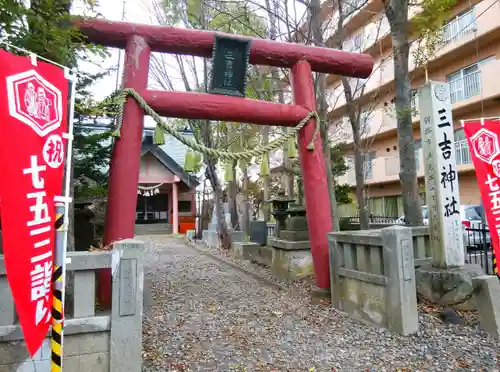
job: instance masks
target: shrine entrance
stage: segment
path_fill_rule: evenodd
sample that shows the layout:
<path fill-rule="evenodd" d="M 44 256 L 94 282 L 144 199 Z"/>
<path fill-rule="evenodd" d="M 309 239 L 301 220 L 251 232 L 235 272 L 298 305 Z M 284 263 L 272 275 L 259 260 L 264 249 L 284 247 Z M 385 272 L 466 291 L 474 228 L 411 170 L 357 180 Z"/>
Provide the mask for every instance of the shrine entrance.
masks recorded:
<path fill-rule="evenodd" d="M 149 109 L 148 114 L 154 113 L 166 117 L 228 121 L 265 125 L 295 127 L 301 122 L 301 128 L 298 132 L 299 158 L 301 168 L 316 283 L 319 288 L 329 288 L 330 284 L 327 233 L 331 231 L 332 221 L 324 157 L 316 120 L 316 103 L 312 72 L 340 75 L 357 78 L 367 78 L 373 69 L 372 56 L 323 48 L 251 38 L 237 38 L 233 35 L 225 35 L 240 43 L 247 43 L 250 63 L 291 69 L 291 82 L 294 104 L 290 105 L 274 103 L 226 95 L 223 89 L 216 94 L 162 91 L 147 89 L 150 58 L 151 52 L 173 53 L 208 58 L 212 56 L 217 36 L 225 36 L 219 33 L 162 26 L 145 25 L 94 19 L 81 19 L 74 22 L 90 42 L 106 46 L 125 49 L 125 60 L 123 86 L 129 97 L 124 105 L 121 136 L 115 143 L 110 167 L 108 199 L 105 227 L 104 244 L 134 237 L 134 231 L 142 136 L 145 108 Z M 105 293 L 112 291 L 101 288 Z M 108 283 L 99 283 L 105 287 Z"/>

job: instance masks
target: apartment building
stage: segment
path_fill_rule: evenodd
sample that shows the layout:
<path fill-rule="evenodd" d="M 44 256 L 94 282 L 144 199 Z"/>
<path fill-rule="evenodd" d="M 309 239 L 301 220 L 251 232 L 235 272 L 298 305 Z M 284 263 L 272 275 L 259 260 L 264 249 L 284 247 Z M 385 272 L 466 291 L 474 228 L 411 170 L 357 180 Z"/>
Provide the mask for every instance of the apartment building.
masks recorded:
<path fill-rule="evenodd" d="M 500 4 L 497 0 L 467 1 L 458 0 L 442 30 L 442 35 L 439 47 L 434 55 L 423 65 L 419 63 L 417 53 L 419 46 L 416 42 L 411 44 L 410 63 L 411 76 L 414 93 L 412 100 L 412 116 L 416 149 L 416 160 L 421 196 L 425 196 L 422 149 L 420 138 L 420 118 L 418 112 L 418 88 L 424 84 L 426 79 L 449 82 L 455 132 L 456 155 L 458 164 L 461 204 L 475 204 L 480 202 L 480 196 L 468 147 L 459 120 L 500 116 L 500 85 L 498 81 L 500 74 Z M 394 107 L 394 74 L 389 26 L 383 13 L 381 0 L 368 1 L 352 0 L 357 4 L 367 3 L 345 20 L 344 28 L 349 35 L 344 44 L 344 49 L 371 54 L 375 60 L 374 74 L 367 79 L 352 79 L 348 82 L 356 93 L 356 99 L 362 110 L 361 120 L 363 143 L 365 154 L 365 181 L 370 212 L 375 215 L 398 216 L 403 214 L 401 191 L 399 180 L 399 158 L 396 122 Z M 333 140 L 344 144 L 346 162 L 352 167 L 339 181 L 355 187 L 352 136 L 346 113 L 344 92 L 339 76 L 330 76 L 328 80 L 329 102 L 331 107 L 330 118 Z M 356 213 L 356 204 L 342 208 L 340 214 L 349 215 Z M 332 8 L 330 14 L 330 24 L 336 24 L 337 12 Z M 409 19 L 413 17 L 419 9 L 410 11 Z M 326 27 L 326 37 L 334 31 Z"/>

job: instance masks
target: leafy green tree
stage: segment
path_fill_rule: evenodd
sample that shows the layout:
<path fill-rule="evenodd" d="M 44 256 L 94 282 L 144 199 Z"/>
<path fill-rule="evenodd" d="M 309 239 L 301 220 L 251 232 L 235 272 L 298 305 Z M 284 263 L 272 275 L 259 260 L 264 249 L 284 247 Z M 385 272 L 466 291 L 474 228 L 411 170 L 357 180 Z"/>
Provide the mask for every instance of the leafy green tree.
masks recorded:
<path fill-rule="evenodd" d="M 31 0 L 29 6 L 22 0 L 0 0 L 0 39 L 19 47 L 30 51 L 50 60 L 69 67 L 76 67 L 77 57 L 85 59 L 88 52 L 104 54 L 103 47 L 88 45 L 80 32 L 70 23 L 70 16 L 71 0 Z M 85 4 L 91 9 L 96 5 L 94 0 L 84 0 Z"/>

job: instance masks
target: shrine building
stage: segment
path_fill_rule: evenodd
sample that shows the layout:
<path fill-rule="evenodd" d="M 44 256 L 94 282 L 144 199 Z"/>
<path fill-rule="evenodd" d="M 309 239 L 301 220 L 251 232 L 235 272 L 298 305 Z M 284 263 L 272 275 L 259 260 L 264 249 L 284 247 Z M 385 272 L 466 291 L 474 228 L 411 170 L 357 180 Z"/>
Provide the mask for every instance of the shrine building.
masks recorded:
<path fill-rule="evenodd" d="M 188 230 L 195 229 L 196 209 L 196 188 L 199 184 L 197 177 L 185 171 L 183 167 L 187 148 L 177 140 L 167 135 L 165 137 L 165 145 L 153 145 L 153 134 L 145 134 L 143 139 L 139 177 L 138 196 L 136 211 L 136 234 L 167 233 L 178 233 L 183 234 Z M 186 136 L 190 136 L 190 132 L 185 132 Z"/>

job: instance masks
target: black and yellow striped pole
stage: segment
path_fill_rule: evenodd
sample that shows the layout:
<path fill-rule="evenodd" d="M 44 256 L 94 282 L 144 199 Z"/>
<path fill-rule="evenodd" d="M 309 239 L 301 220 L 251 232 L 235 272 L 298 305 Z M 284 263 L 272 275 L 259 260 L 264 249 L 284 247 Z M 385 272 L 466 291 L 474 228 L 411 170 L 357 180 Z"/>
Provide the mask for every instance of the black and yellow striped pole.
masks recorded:
<path fill-rule="evenodd" d="M 56 202 L 56 211 L 55 228 L 56 232 L 55 237 L 54 258 L 53 277 L 53 293 L 52 316 L 52 329 L 51 352 L 51 372 L 62 372 L 63 344 L 63 329 L 64 315 L 63 302 L 64 280 L 63 271 L 65 263 L 65 257 L 64 236 L 66 228 L 64 220 L 65 203 Z"/>
<path fill-rule="evenodd" d="M 497 263 L 497 261 L 493 247 L 492 248 L 492 264 L 493 274 L 497 276 L 500 281 L 500 274 L 498 270 Z"/>

